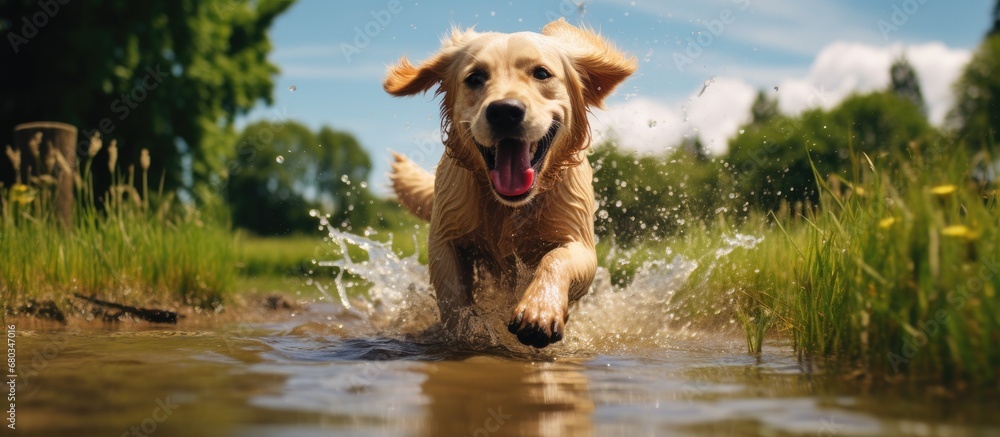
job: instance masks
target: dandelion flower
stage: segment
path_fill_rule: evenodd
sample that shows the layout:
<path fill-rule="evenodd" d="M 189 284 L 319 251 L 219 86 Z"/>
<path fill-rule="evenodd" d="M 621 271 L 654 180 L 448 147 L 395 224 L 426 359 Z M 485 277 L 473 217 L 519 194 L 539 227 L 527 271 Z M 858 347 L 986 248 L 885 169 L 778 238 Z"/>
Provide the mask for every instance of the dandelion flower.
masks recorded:
<path fill-rule="evenodd" d="M 883 229 L 887 229 L 893 225 L 897 220 L 895 217 L 889 217 L 887 218 L 881 219 L 878 224 L 878 227 Z"/>
<path fill-rule="evenodd" d="M 964 238 L 974 239 L 979 236 L 976 232 L 963 225 L 954 225 L 952 226 L 947 226 L 940 231 L 943 236 Z"/>
<path fill-rule="evenodd" d="M 150 167 L 151 161 L 150 155 L 148 149 L 142 148 L 140 156 L 140 165 L 143 171 L 147 171 Z"/>
<path fill-rule="evenodd" d="M 34 200 L 36 194 L 34 189 L 30 186 L 18 183 L 13 185 L 11 189 L 12 198 L 13 202 L 23 205 L 30 203 Z"/>
<path fill-rule="evenodd" d="M 931 193 L 936 195 L 943 196 L 951 194 L 956 191 L 957 187 L 952 184 L 947 184 L 945 185 L 941 185 L 933 187 L 930 190 Z"/>

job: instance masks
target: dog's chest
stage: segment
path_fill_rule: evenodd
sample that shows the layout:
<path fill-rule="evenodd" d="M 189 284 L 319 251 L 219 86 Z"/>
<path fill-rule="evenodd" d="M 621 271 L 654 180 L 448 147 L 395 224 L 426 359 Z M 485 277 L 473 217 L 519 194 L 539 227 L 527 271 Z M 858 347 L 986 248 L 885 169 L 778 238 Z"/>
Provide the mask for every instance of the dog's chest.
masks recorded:
<path fill-rule="evenodd" d="M 530 205 L 519 209 L 500 208 L 488 212 L 481 221 L 479 230 L 472 233 L 474 241 L 470 241 L 479 251 L 497 265 L 502 266 L 516 261 L 530 265 L 534 265 L 549 251 L 557 244 L 546 237 L 548 231 L 547 227 L 538 211 L 542 208 L 538 205 Z"/>

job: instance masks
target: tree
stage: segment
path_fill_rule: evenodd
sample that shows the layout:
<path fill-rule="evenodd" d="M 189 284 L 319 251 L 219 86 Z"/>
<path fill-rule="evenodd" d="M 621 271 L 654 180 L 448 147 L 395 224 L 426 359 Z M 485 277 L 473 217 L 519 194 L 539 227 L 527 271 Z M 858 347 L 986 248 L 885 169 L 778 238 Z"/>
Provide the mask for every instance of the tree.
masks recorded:
<path fill-rule="evenodd" d="M 82 142 L 94 132 L 118 140 L 121 156 L 118 162 L 136 162 L 141 148 L 149 148 L 152 160 L 151 174 L 159 176 L 163 171 L 167 188 L 196 185 L 221 168 L 225 146 L 231 142 L 233 118 L 248 111 L 260 100 L 270 104 L 276 67 L 265 59 L 271 47 L 267 32 L 275 18 L 292 4 L 293 0 L 218 1 L 178 0 L 165 2 L 77 0 L 72 2 L 27 0 L 0 0 L 0 32 L 8 37 L 0 52 L 0 126 L 1 135 L 8 135 L 15 123 L 40 120 L 63 121 L 80 127 Z M 182 154 L 191 157 L 191 168 L 182 167 Z M 98 188 L 107 182 L 97 180 Z"/>
<path fill-rule="evenodd" d="M 988 34 L 988 36 L 993 36 L 1000 35 L 1000 0 L 998 0 L 994 8 L 993 15 L 993 25 L 991 29 Z"/>
<path fill-rule="evenodd" d="M 890 69 L 891 86 L 890 90 L 898 96 L 910 101 L 919 108 L 926 114 L 926 107 L 916 71 L 905 57 L 901 55 L 892 65 Z"/>
<path fill-rule="evenodd" d="M 763 90 L 759 90 L 756 98 L 751 107 L 752 119 L 751 124 L 760 124 L 765 123 L 773 119 L 779 115 L 778 103 L 777 99 L 769 97 L 767 93 Z"/>
<path fill-rule="evenodd" d="M 720 191 L 720 167 L 716 162 L 700 159 L 684 150 L 671 151 L 663 155 L 641 155 L 634 153 L 622 153 L 608 143 L 597 146 L 590 158 L 594 171 L 594 186 L 598 207 L 595 233 L 602 238 L 614 238 L 617 243 L 628 245 L 640 238 L 658 238 L 679 233 L 695 222 L 710 219 L 727 196 Z"/>
<path fill-rule="evenodd" d="M 686 154 L 695 158 L 697 161 L 702 162 L 708 161 L 709 157 L 708 152 L 704 146 L 699 136 L 694 134 L 685 136 L 682 140 L 678 151 Z"/>
<path fill-rule="evenodd" d="M 1000 34 L 992 34 L 983 41 L 966 67 L 955 88 L 956 103 L 949 115 L 949 124 L 971 150 L 980 150 L 997 142 L 1000 128 L 1000 76 L 995 73 L 1000 70 Z"/>
<path fill-rule="evenodd" d="M 371 165 L 370 157 L 353 136 L 345 132 L 336 131 L 323 126 L 317 135 L 320 166 L 315 167 L 316 182 L 321 194 L 320 199 L 327 211 L 335 213 L 330 222 L 350 224 L 352 221 L 363 225 L 369 223 L 368 208 L 351 209 L 352 203 L 370 200 L 363 197 L 368 195 L 368 190 L 354 191 L 349 188 L 365 188 Z"/>
<path fill-rule="evenodd" d="M 228 172 L 226 191 L 233 225 L 264 235 L 282 235 L 297 232 L 309 232 L 317 227 L 317 220 L 309 214 L 311 210 L 330 215 L 330 222 L 336 225 L 363 227 L 373 223 L 372 207 L 374 198 L 367 189 L 367 178 L 371 163 L 369 156 L 351 134 L 324 127 L 315 135 L 305 126 L 293 122 L 273 123 L 264 121 L 246 126 L 233 149 L 235 154 L 226 165 Z"/>
<path fill-rule="evenodd" d="M 740 196 L 765 210 L 776 210 L 783 200 L 790 203 L 806 201 L 818 202 L 817 186 L 812 166 L 823 176 L 835 174 L 850 178 L 851 155 L 865 153 L 876 160 L 885 154 L 906 150 L 912 140 L 928 138 L 934 131 L 920 110 L 910 100 L 904 99 L 891 92 L 877 92 L 870 94 L 850 97 L 830 111 L 810 110 L 797 117 L 779 116 L 761 125 L 750 125 L 745 128 L 745 133 L 732 140 L 728 160 L 734 170 Z"/>

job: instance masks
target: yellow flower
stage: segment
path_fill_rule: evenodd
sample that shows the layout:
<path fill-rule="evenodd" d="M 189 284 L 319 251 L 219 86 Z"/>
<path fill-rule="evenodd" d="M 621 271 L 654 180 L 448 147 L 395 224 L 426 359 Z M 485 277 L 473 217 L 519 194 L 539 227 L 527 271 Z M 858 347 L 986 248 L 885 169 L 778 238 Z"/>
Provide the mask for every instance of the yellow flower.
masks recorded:
<path fill-rule="evenodd" d="M 895 223 L 897 219 L 894 217 L 889 217 L 880 220 L 878 226 L 879 228 L 886 229 L 890 227 Z"/>
<path fill-rule="evenodd" d="M 854 189 L 855 193 L 859 196 L 864 196 L 865 194 L 865 190 L 864 188 L 860 186 L 856 186 Z"/>
<path fill-rule="evenodd" d="M 943 196 L 951 194 L 956 191 L 957 187 L 951 183 L 946 185 L 942 185 L 933 187 L 930 190 L 931 193 L 936 195 Z"/>
<path fill-rule="evenodd" d="M 32 187 L 24 184 L 14 184 L 11 188 L 11 193 L 13 202 L 24 205 L 30 203 L 34 200 L 36 193 Z"/>
<path fill-rule="evenodd" d="M 945 236 L 954 237 L 958 237 L 962 238 L 973 239 L 977 238 L 979 234 L 976 232 L 963 225 L 954 225 L 952 226 L 947 226 L 941 230 L 941 235 Z"/>

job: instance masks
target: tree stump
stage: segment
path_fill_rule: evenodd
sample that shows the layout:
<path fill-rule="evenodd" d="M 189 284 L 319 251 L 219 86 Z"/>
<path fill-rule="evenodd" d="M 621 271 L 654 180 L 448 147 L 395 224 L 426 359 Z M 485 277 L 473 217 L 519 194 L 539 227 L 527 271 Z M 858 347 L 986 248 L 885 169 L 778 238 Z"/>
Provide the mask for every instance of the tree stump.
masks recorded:
<path fill-rule="evenodd" d="M 78 138 L 78 131 L 76 127 L 65 123 L 55 122 L 32 122 L 16 125 L 14 129 L 14 145 L 21 153 L 20 179 L 26 183 L 33 177 L 49 175 L 56 179 L 56 195 L 54 201 L 56 217 L 65 226 L 71 226 L 73 219 L 74 193 L 74 173 L 77 167 L 76 149 Z M 56 152 L 62 157 L 57 160 Z M 40 142 L 35 138 L 40 134 Z"/>

